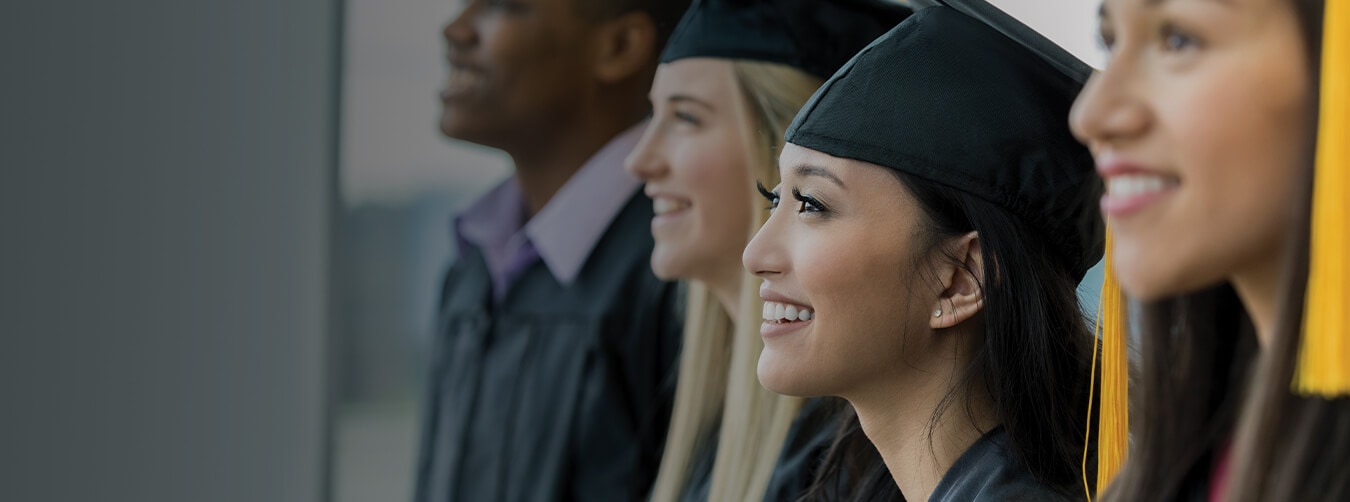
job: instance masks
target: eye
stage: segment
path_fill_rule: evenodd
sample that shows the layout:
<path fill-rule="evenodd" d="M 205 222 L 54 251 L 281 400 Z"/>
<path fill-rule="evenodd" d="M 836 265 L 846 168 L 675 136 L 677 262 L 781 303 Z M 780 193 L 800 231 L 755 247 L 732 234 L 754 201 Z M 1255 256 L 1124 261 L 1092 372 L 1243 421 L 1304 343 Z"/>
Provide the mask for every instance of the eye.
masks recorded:
<path fill-rule="evenodd" d="M 1100 48 L 1106 52 L 1109 53 L 1113 51 L 1116 41 L 1115 33 L 1103 26 L 1097 34 L 1097 42 Z"/>
<path fill-rule="evenodd" d="M 780 197 L 778 193 L 769 190 L 764 187 L 762 183 L 756 181 L 756 185 L 758 192 L 770 203 L 766 210 L 772 211 L 778 207 L 780 201 Z"/>
<path fill-rule="evenodd" d="M 794 199 L 800 202 L 798 213 L 809 213 L 826 214 L 828 210 L 819 200 L 811 196 L 802 194 L 798 189 L 794 188 L 792 192 Z"/>
<path fill-rule="evenodd" d="M 677 121 L 685 123 L 694 126 L 698 126 L 702 125 L 702 121 L 694 115 L 687 112 L 677 111 L 673 113 L 673 115 Z"/>
<path fill-rule="evenodd" d="M 489 8 L 509 13 L 520 13 L 525 11 L 527 6 L 522 3 L 518 0 L 487 0 L 485 3 Z"/>
<path fill-rule="evenodd" d="M 1197 49 L 1201 46 L 1200 42 L 1196 37 L 1172 24 L 1168 23 L 1163 26 L 1160 33 L 1163 49 L 1168 52 L 1180 52 Z"/>

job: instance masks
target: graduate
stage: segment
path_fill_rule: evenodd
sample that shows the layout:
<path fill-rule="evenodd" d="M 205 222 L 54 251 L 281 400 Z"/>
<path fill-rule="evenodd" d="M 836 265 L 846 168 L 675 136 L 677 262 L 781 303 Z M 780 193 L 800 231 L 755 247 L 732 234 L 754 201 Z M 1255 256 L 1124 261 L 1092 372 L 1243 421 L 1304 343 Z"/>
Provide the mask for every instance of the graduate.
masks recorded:
<path fill-rule="evenodd" d="M 445 136 L 503 150 L 513 159 L 513 175 L 457 215 L 452 228 L 459 255 L 443 281 L 414 498 L 418 502 L 471 502 L 634 501 L 646 494 L 655 478 L 672 398 L 669 388 L 680 341 L 675 285 L 655 278 L 647 265 L 653 243 L 648 228 L 653 206 L 621 164 L 639 138 L 649 109 L 645 98 L 663 45 L 689 3 L 676 0 L 468 0 L 444 29 L 450 72 L 442 97 L 441 130 Z"/>
<path fill-rule="evenodd" d="M 628 170 L 646 182 L 645 191 L 654 201 L 652 269 L 662 279 L 688 281 L 687 312 L 675 409 L 659 474 L 651 499 L 656 502 L 693 501 L 797 501 L 814 477 L 814 469 L 832 440 L 838 400 L 803 400 L 770 392 L 760 387 L 754 371 L 763 345 L 758 332 L 764 305 L 758 294 L 760 282 L 742 269 L 739 255 L 766 215 L 754 184 L 778 184 L 776 161 L 784 129 L 819 85 L 859 50 L 904 19 L 910 10 L 882 0 L 779 0 L 756 2 L 709 0 L 696 2 L 680 23 L 662 55 L 650 95 L 654 117 L 627 162 Z"/>
<path fill-rule="evenodd" d="M 1100 36 L 1111 56 L 1105 68 L 1089 82 L 1071 113 L 1073 131 L 1092 151 L 1108 190 L 1101 202 L 1111 233 L 1105 291 L 1100 448 L 1102 500 L 1350 501 L 1350 273 L 1350 22 L 1350 2 L 1339 0 L 1105 0 L 1100 9 Z M 1125 298 L 1138 306 L 1138 385 L 1128 386 Z"/>
<path fill-rule="evenodd" d="M 1076 285 L 1102 255 L 1104 231 L 1097 204 L 1101 190 L 1089 152 L 1072 138 L 1066 119 L 1071 103 L 1091 71 L 1084 64 L 1007 15 L 979 0 L 917 6 L 914 15 L 865 49 L 827 81 L 789 126 L 779 164 L 781 183 L 765 195 L 774 210 L 744 252 L 744 266 L 765 281 L 760 294 L 767 304 L 761 329 L 765 345 L 757 368 L 760 381 L 770 390 L 796 396 L 842 396 L 854 406 L 859 426 L 885 461 L 871 470 L 842 442 L 821 470 L 828 477 L 807 495 L 810 500 L 1008 501 L 1083 500 L 1090 492 L 1081 471 L 1094 339 L 1076 298 Z M 831 470 L 848 471 L 853 492 L 840 495 Z"/>

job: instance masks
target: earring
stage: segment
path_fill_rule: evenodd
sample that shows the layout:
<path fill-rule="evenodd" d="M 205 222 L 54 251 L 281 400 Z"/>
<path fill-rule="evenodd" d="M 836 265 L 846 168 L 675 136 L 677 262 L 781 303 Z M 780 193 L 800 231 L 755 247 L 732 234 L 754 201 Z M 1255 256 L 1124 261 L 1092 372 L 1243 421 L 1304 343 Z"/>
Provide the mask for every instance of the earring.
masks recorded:
<path fill-rule="evenodd" d="M 934 311 L 933 316 L 936 317 L 941 317 L 942 313 L 942 309 L 938 309 Z"/>

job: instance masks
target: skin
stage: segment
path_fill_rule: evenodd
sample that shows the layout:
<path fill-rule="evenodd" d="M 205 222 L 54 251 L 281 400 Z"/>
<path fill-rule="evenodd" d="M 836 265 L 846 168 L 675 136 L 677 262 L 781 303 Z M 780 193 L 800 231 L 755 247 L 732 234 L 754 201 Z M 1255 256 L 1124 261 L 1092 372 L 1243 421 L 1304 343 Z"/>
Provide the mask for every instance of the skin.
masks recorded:
<path fill-rule="evenodd" d="M 1273 327 L 1286 234 L 1307 202 L 1300 199 L 1299 185 L 1309 160 L 1314 99 L 1299 25 L 1291 2 L 1279 0 L 1107 0 L 1102 4 L 1101 33 L 1111 55 L 1107 68 L 1092 78 L 1074 106 L 1070 122 L 1076 136 L 1090 147 L 1109 188 L 1102 205 L 1114 235 L 1114 263 L 1123 289 L 1136 299 L 1153 300 L 1182 294 L 1225 281 L 1232 282 L 1252 317 L 1264 346 Z M 1129 168 L 1165 180 L 1165 188 L 1135 205 L 1114 195 L 1113 178 Z"/>
<path fill-rule="evenodd" d="M 922 213 L 915 200 L 894 175 L 882 166 L 831 156 L 789 143 L 780 156 L 781 185 L 775 190 L 785 196 L 743 253 L 744 266 L 765 281 L 760 294 L 766 300 L 810 308 L 816 316 L 785 331 L 766 323 L 762 331 L 766 343 L 757 368 L 761 383 L 774 392 L 800 396 L 840 395 L 855 406 L 865 433 L 877 446 L 907 500 L 926 500 L 953 462 L 979 437 L 978 430 L 996 426 L 988 396 L 958 389 L 957 399 L 971 403 L 972 421 L 963 413 L 945 414 L 928 442 L 929 422 L 940 401 L 980 345 L 982 297 L 975 275 L 982 275 L 979 241 L 974 233 L 944 240 L 934 249 L 921 232 Z M 947 259 L 944 249 L 960 259 Z M 806 201 L 791 195 L 795 189 Z"/>
<path fill-rule="evenodd" d="M 446 136 L 504 150 L 514 159 L 516 177 L 528 203 L 527 213 L 533 216 L 590 157 L 614 137 L 642 120 L 647 111 L 645 95 L 656 63 L 656 29 L 649 15 L 634 12 L 606 20 L 587 20 L 570 0 L 465 0 L 459 13 L 446 24 L 443 31 L 450 71 L 441 95 L 442 111 L 439 128 Z"/>
<path fill-rule="evenodd" d="M 659 66 L 650 95 L 654 114 L 638 146 L 627 159 L 626 169 L 646 183 L 645 193 L 656 201 L 658 213 L 651 222 L 655 245 L 650 262 L 655 275 L 665 280 L 690 279 L 706 283 L 729 312 L 735 312 L 742 276 L 739 256 L 748 241 L 753 219 L 752 179 L 749 166 L 750 157 L 743 134 L 750 120 L 734 79 L 733 65 L 727 60 L 690 57 Z"/>

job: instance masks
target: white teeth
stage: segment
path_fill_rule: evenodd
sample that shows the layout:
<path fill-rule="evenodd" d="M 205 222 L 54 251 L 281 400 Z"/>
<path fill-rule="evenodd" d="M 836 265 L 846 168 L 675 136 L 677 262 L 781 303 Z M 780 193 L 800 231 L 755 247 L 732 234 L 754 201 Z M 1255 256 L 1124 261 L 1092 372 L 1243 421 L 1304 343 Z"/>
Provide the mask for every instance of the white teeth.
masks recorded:
<path fill-rule="evenodd" d="M 1158 192 L 1168 187 L 1171 183 L 1164 177 L 1153 175 L 1129 174 L 1110 177 L 1107 182 L 1108 193 L 1112 196 L 1121 197 L 1130 197 Z"/>
<path fill-rule="evenodd" d="M 450 74 L 448 81 L 447 87 L 452 90 L 461 90 L 477 86 L 483 81 L 483 76 L 473 71 L 461 69 L 454 69 Z"/>
<path fill-rule="evenodd" d="M 767 321 L 785 322 L 802 321 L 807 321 L 814 318 L 814 312 L 807 308 L 795 305 L 791 305 L 773 302 L 765 302 L 763 309 L 763 319 Z"/>
<path fill-rule="evenodd" d="M 655 198 L 653 201 L 653 209 L 655 214 L 659 215 L 676 211 L 688 206 L 688 205 L 674 199 L 666 198 Z"/>

